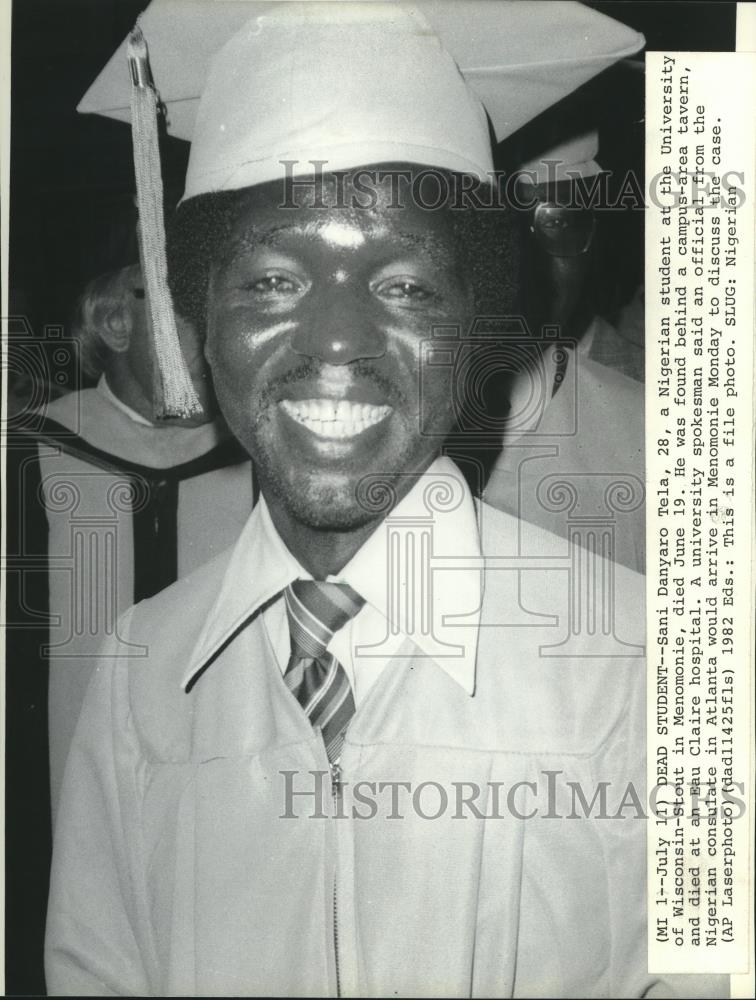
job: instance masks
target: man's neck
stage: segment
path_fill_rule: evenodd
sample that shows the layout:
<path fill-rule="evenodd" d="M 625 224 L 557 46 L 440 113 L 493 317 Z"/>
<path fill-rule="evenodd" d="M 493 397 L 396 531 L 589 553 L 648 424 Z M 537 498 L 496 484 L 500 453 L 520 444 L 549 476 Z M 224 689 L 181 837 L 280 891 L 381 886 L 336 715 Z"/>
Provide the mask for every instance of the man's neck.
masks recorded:
<path fill-rule="evenodd" d="M 390 509 L 381 509 L 369 520 L 352 528 L 331 528 L 316 527 L 307 523 L 293 513 L 288 506 L 277 498 L 275 489 L 271 489 L 259 469 L 260 489 L 277 532 L 289 551 L 306 570 L 317 580 L 325 580 L 329 575 L 334 576 L 341 572 L 390 513 Z M 391 484 L 390 492 L 393 499 L 391 510 L 405 497 L 438 456 L 434 455 L 419 469 L 404 474 Z"/>
<path fill-rule="evenodd" d="M 281 539 L 303 568 L 307 570 L 317 580 L 324 580 L 330 575 L 337 575 L 361 548 L 380 523 L 380 517 L 356 528 L 345 530 L 330 530 L 313 528 L 296 520 L 278 505 L 269 505 L 269 512 Z"/>

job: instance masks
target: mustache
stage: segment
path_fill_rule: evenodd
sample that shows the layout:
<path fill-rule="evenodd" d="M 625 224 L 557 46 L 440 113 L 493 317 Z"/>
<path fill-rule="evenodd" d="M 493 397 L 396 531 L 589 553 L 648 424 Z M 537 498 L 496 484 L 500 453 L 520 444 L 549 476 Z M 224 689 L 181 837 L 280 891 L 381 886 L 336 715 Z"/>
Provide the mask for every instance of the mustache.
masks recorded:
<path fill-rule="evenodd" d="M 284 395 L 287 388 L 305 382 L 314 382 L 319 380 L 326 365 L 314 360 L 304 362 L 271 379 L 266 385 L 261 394 L 260 404 L 261 410 L 277 401 Z M 368 359 L 359 359 L 349 363 L 347 367 L 354 383 L 370 384 L 381 392 L 391 405 L 401 404 L 407 400 L 395 381 Z"/>

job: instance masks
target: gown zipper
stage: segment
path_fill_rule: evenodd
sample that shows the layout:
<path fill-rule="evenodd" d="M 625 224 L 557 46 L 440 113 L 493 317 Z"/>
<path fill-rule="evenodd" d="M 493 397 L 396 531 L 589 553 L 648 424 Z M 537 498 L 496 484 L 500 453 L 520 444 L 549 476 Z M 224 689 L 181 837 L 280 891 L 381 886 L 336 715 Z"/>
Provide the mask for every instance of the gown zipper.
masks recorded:
<path fill-rule="evenodd" d="M 341 990 L 339 960 L 338 917 L 337 894 L 337 876 L 336 869 L 334 869 L 333 892 L 333 927 L 336 985 L 336 996 L 341 998 Z M 338 763 L 329 763 L 334 810 L 334 821 L 338 816 L 342 792 L 341 775 L 341 770 Z"/>

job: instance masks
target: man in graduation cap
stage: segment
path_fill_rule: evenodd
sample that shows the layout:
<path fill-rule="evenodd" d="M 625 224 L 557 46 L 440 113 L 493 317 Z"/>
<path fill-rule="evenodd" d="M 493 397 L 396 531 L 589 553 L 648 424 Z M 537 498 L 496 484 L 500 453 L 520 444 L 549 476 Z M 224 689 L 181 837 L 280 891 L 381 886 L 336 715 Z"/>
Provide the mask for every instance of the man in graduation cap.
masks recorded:
<path fill-rule="evenodd" d="M 68 763 L 56 836 L 47 935 L 48 987 L 63 994 L 273 995 L 641 996 L 668 989 L 647 971 L 645 890 L 643 586 L 637 574 L 614 568 L 614 602 L 591 608 L 593 628 L 569 614 L 609 568 L 600 558 L 582 569 L 550 559 L 550 535 L 539 533 L 541 551 L 518 549 L 518 520 L 474 501 L 457 466 L 441 453 L 445 437 L 462 417 L 452 357 L 486 303 L 512 300 L 516 258 L 506 219 L 486 242 L 491 214 L 452 210 L 423 184 L 489 183 L 492 164 L 488 115 L 499 140 L 598 71 L 641 45 L 641 38 L 609 19 L 573 4 L 309 4 L 199 3 L 155 2 L 140 21 L 155 82 L 175 132 L 193 140 L 185 192 L 170 235 L 171 281 L 178 308 L 202 324 L 218 400 L 228 423 L 254 459 L 262 495 L 235 548 L 126 615 L 120 631 L 140 652 L 127 663 L 104 654 L 88 693 Z M 167 409 L 195 406 L 173 350 L 158 210 L 146 232 L 164 387 Z M 140 37 L 131 39 L 132 108 L 143 230 L 158 191 L 144 166 L 151 158 L 150 92 Z M 125 47 L 88 94 L 81 109 L 128 117 Z M 590 802 L 601 781 L 607 804 L 583 812 L 575 788 Z"/>

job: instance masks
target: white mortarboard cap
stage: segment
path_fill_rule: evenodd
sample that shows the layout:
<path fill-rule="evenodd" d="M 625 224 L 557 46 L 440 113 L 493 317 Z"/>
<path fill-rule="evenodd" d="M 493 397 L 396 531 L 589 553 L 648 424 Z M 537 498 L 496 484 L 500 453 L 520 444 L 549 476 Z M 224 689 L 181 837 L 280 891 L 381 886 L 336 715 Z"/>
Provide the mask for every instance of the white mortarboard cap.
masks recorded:
<path fill-rule="evenodd" d="M 168 133 L 192 143 L 184 197 L 241 188 L 284 177 L 282 161 L 295 162 L 289 174 L 313 173 L 313 160 L 329 171 L 382 162 L 404 162 L 490 177 L 493 167 L 488 121 L 500 142 L 602 70 L 639 50 L 645 41 L 639 33 L 579 3 L 532 0 L 419 0 L 415 3 L 225 0 L 154 0 L 139 19 L 140 35 L 126 39 L 84 96 L 77 110 L 132 122 L 145 269 L 166 413 L 196 410 L 189 376 L 183 369 L 167 283 L 155 120 L 155 90 L 165 108 Z M 143 85 L 150 75 L 155 89 Z"/>
<path fill-rule="evenodd" d="M 193 142 L 184 196 L 238 188 L 282 177 L 281 159 L 299 161 L 293 172 L 312 173 L 311 160 L 328 160 L 325 169 L 343 169 L 375 162 L 402 161 L 486 175 L 493 169 L 486 112 L 499 142 L 598 73 L 643 46 L 641 34 L 579 3 L 518 0 L 424 0 L 411 5 L 358 2 L 263 3 L 252 0 L 154 0 L 138 21 L 148 46 L 153 82 L 167 110 L 168 133 Z M 125 41 L 82 99 L 78 110 L 130 121 L 130 82 Z"/>

